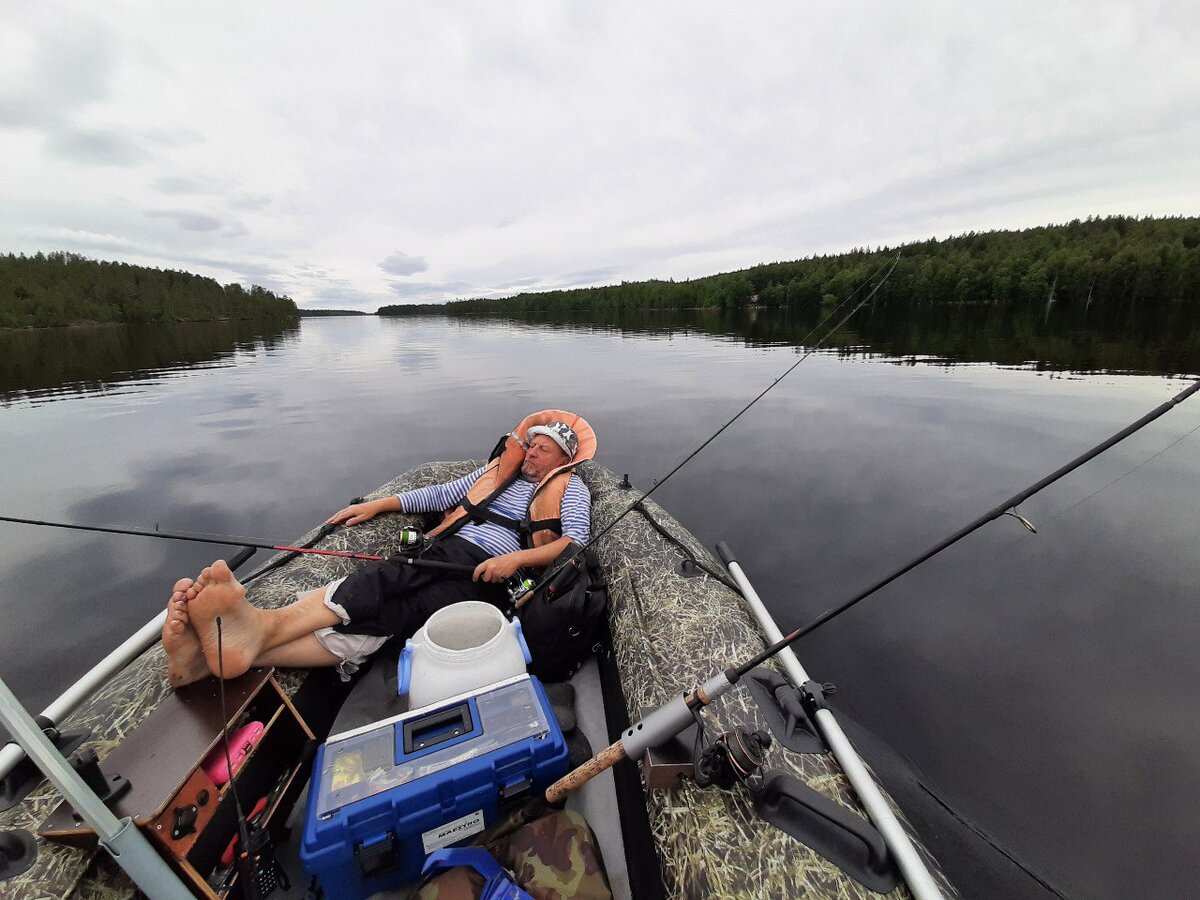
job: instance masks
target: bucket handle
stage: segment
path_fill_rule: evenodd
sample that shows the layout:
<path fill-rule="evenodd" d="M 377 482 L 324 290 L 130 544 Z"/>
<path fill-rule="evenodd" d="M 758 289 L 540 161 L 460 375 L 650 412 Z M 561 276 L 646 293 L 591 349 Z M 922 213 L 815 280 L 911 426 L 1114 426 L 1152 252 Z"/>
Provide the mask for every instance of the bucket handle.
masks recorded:
<path fill-rule="evenodd" d="M 403 697 L 408 696 L 411 676 L 413 645 L 413 639 L 409 638 L 399 656 L 397 671 L 397 695 Z"/>
<path fill-rule="evenodd" d="M 527 667 L 532 663 L 532 656 L 522 630 L 521 620 L 518 618 L 514 618 L 511 623 L 514 627 L 514 630 L 523 654 L 524 661 Z"/>

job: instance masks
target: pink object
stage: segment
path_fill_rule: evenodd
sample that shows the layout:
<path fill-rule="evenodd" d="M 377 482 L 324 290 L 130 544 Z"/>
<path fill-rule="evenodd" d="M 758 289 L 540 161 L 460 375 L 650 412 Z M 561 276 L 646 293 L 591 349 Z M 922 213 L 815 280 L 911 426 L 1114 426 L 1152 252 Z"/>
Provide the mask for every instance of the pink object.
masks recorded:
<path fill-rule="evenodd" d="M 229 737 L 229 756 L 232 763 L 234 774 L 238 771 L 247 756 L 263 735 L 265 728 L 262 722 L 254 721 L 242 727 Z M 223 739 L 210 753 L 201 766 L 217 788 L 229 782 L 230 774 L 226 759 Z"/>

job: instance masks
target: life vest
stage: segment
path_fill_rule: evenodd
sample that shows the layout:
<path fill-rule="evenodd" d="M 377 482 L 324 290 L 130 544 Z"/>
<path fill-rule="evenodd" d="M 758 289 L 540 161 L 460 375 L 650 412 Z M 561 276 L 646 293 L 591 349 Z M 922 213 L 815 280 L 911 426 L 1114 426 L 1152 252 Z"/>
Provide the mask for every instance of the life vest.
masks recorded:
<path fill-rule="evenodd" d="M 490 521 L 518 531 L 525 546 L 540 547 L 559 539 L 562 531 L 561 518 L 562 500 L 572 472 L 581 463 L 594 457 L 597 445 L 596 434 L 584 418 L 568 411 L 551 409 L 528 415 L 513 431 L 503 437 L 494 449 L 484 470 L 468 491 L 463 503 L 448 512 L 442 522 L 428 533 L 429 538 L 448 537 L 469 522 L 480 523 Z M 528 442 L 528 428 L 558 421 L 564 422 L 572 428 L 578 439 L 578 449 L 572 461 L 549 472 L 535 488 L 525 519 L 518 521 L 495 513 L 487 508 L 520 474 Z"/>

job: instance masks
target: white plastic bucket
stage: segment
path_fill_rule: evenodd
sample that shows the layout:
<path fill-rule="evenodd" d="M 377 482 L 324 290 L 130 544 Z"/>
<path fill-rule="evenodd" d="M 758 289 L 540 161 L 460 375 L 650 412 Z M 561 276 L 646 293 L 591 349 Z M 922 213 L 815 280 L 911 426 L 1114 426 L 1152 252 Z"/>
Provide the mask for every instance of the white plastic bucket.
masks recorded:
<path fill-rule="evenodd" d="M 445 698 L 469 692 L 525 672 L 530 659 L 518 620 L 508 621 L 494 605 L 478 601 L 465 601 L 445 607 L 431 615 L 422 628 L 408 641 L 400 656 L 398 672 L 398 693 L 409 697 L 410 709 L 427 706 Z"/>

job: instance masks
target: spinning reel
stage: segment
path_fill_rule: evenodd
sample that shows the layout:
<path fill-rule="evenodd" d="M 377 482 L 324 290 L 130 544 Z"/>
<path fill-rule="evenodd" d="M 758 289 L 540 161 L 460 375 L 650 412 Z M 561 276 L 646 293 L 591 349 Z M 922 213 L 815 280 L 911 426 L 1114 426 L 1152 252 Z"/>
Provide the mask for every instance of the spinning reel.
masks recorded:
<path fill-rule="evenodd" d="M 716 786 L 725 789 L 731 789 L 738 783 L 744 784 L 752 790 L 761 785 L 763 776 L 762 769 L 766 752 L 772 741 L 768 732 L 764 730 L 750 731 L 739 727 L 722 735 L 694 756 L 694 780 L 698 787 Z"/>

